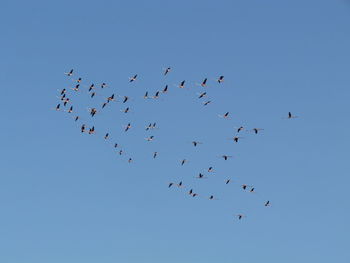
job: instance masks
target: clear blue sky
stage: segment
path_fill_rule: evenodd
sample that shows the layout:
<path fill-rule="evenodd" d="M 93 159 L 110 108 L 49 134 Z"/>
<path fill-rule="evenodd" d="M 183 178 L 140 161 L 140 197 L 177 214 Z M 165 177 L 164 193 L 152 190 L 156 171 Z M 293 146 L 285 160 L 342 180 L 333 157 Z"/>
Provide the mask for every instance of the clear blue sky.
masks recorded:
<path fill-rule="evenodd" d="M 17 263 L 169 262 L 277 263 L 284 262 L 350 262 L 349 241 L 349 180 L 350 18 L 350 1 L 339 0 L 160 1 L 9 1 L 3 0 L 0 8 L 1 42 L 0 77 L 1 81 L 0 194 L 0 262 Z M 97 135 L 80 135 L 80 123 L 75 123 L 69 114 L 52 110 L 57 104 L 58 90 L 72 85 L 63 73 L 72 68 L 87 84 L 106 82 L 111 86 L 102 92 L 98 89 L 94 102 L 98 107 L 104 98 L 113 93 L 130 96 L 130 114 L 122 114 L 120 101 L 111 104 L 92 121 L 85 111 L 86 103 L 90 102 L 85 91 L 71 96 L 86 125 L 96 124 Z M 241 143 L 235 144 L 227 140 L 241 124 L 250 128 L 265 128 L 259 136 L 245 133 Z M 204 108 L 196 97 L 201 88 L 193 85 L 208 76 L 210 85 L 206 90 L 213 103 Z M 167 188 L 167 182 L 180 180 L 202 193 L 201 198 L 191 198 L 183 190 Z M 146 90 L 152 93 L 161 88 L 169 83 L 169 93 L 156 101 L 145 101 L 141 98 Z M 216 176 L 201 182 L 192 178 L 209 166 L 216 168 Z M 111 145 L 115 140 L 125 147 L 127 155 L 120 158 Z M 151 134 L 144 131 L 142 126 L 156 120 L 160 128 Z M 255 185 L 256 194 L 244 193 L 238 186 L 242 183 Z M 135 125 L 126 135 L 120 130 L 129 120 Z M 181 90 L 173 86 L 184 79 L 189 89 Z M 168 66 L 174 68 L 167 78 L 162 77 L 162 69 Z M 140 78 L 132 86 L 128 82 L 128 77 L 137 73 Z M 226 153 L 235 157 L 226 163 L 217 156 Z M 212 79 L 225 74 L 225 82 L 220 86 Z M 229 121 L 216 116 L 228 111 L 233 115 Z M 283 119 L 289 111 L 301 117 L 291 120 Z M 192 139 L 204 142 L 197 149 L 190 145 Z M 178 162 L 185 157 L 191 161 L 182 168 Z M 109 130 L 112 139 L 106 143 L 102 137 Z M 239 212 L 248 216 L 240 221 L 233 217 Z M 205 198 L 212 193 L 219 199 L 211 202 Z M 157 139 L 150 143 L 143 139 L 152 134 Z M 158 159 L 152 160 L 152 151 L 159 151 Z M 125 161 L 129 155 L 136 161 L 132 165 Z M 263 207 L 264 200 L 271 200 L 271 207 Z M 225 178 L 232 178 L 232 184 L 224 185 Z"/>

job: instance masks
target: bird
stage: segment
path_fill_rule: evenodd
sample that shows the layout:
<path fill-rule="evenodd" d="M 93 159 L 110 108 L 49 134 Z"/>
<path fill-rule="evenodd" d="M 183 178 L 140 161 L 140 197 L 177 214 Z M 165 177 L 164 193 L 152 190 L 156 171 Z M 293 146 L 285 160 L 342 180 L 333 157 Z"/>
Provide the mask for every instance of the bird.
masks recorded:
<path fill-rule="evenodd" d="M 161 92 L 157 91 L 153 97 L 155 99 L 159 98 L 159 93 Z"/>
<path fill-rule="evenodd" d="M 202 173 L 198 173 L 200 174 L 195 178 L 204 179 L 205 178 L 203 174 Z"/>
<path fill-rule="evenodd" d="M 237 133 L 242 132 L 240 131 L 244 130 L 244 128 L 245 127 L 241 126 L 237 129 Z"/>
<path fill-rule="evenodd" d="M 207 78 L 206 78 L 202 81 L 201 86 L 204 87 L 205 87 L 207 82 Z"/>
<path fill-rule="evenodd" d="M 289 112 L 288 113 L 288 117 L 287 118 L 289 119 L 296 118 L 298 117 L 291 114 L 293 113 Z"/>
<path fill-rule="evenodd" d="M 190 195 L 194 194 L 193 193 L 193 189 L 189 189 L 191 190 L 187 193 Z"/>
<path fill-rule="evenodd" d="M 259 131 L 264 130 L 260 128 L 254 128 L 252 129 L 256 135 L 257 134 L 258 134 Z"/>
<path fill-rule="evenodd" d="M 150 130 L 152 127 L 152 123 L 151 123 L 146 127 L 146 131 Z"/>
<path fill-rule="evenodd" d="M 225 184 L 229 184 L 231 180 L 229 179 L 227 179 L 225 183 Z"/>
<path fill-rule="evenodd" d="M 101 87 L 102 89 L 108 86 L 107 85 L 107 84 L 103 82 L 101 85 Z"/>
<path fill-rule="evenodd" d="M 73 106 L 72 106 L 68 109 L 70 110 L 67 110 L 68 113 L 72 113 L 73 111 Z"/>
<path fill-rule="evenodd" d="M 249 185 L 243 184 L 241 185 L 243 190 L 246 190 L 248 186 Z"/>
<path fill-rule="evenodd" d="M 203 96 L 207 96 L 205 95 L 208 93 L 204 92 L 200 94 L 198 98 L 200 98 L 198 99 L 205 97 Z"/>
<path fill-rule="evenodd" d="M 82 79 L 80 76 L 77 81 L 77 83 L 79 83 L 83 80 Z"/>
<path fill-rule="evenodd" d="M 264 205 L 265 207 L 270 206 L 270 201 L 266 201 Z"/>
<path fill-rule="evenodd" d="M 64 101 L 63 105 L 66 106 L 67 104 L 68 102 L 69 104 L 70 99 L 69 98 L 65 98 Z"/>
<path fill-rule="evenodd" d="M 90 92 L 93 88 L 94 90 L 94 84 L 92 83 L 89 88 L 88 91 Z"/>
<path fill-rule="evenodd" d="M 148 96 L 148 92 L 146 92 L 144 96 L 144 99 L 150 98 Z"/>
<path fill-rule="evenodd" d="M 65 73 L 65 75 L 70 76 L 74 75 L 73 74 L 73 69 L 72 69 L 67 73 Z"/>
<path fill-rule="evenodd" d="M 90 114 L 93 118 L 94 116 L 97 112 L 96 108 L 91 108 L 90 110 Z"/>
<path fill-rule="evenodd" d="M 163 93 L 167 93 L 168 89 L 168 85 L 166 85 L 162 91 Z"/>
<path fill-rule="evenodd" d="M 122 111 L 125 113 L 127 113 L 129 111 L 129 107 L 128 107 Z"/>
<path fill-rule="evenodd" d="M 171 188 L 169 187 L 173 186 L 174 182 L 173 184 L 172 182 L 168 184 L 168 188 Z"/>
<path fill-rule="evenodd" d="M 164 76 L 168 74 L 171 70 L 171 69 L 172 68 L 168 67 L 165 69 Z"/>
<path fill-rule="evenodd" d="M 242 138 L 244 137 L 235 136 L 231 139 L 233 139 L 233 141 L 237 143 L 241 138 Z"/>
<path fill-rule="evenodd" d="M 129 78 L 129 82 L 132 82 L 136 80 L 138 75 L 136 73 L 133 77 Z"/>
<path fill-rule="evenodd" d="M 127 101 L 129 98 L 130 97 L 124 96 L 124 98 L 123 103 L 127 102 Z"/>
<path fill-rule="evenodd" d="M 91 98 L 93 98 L 96 94 L 96 92 L 92 92 L 91 94 Z"/>
<path fill-rule="evenodd" d="M 214 196 L 212 195 L 210 195 L 209 200 L 214 200 Z"/>
<path fill-rule="evenodd" d="M 104 108 L 107 104 L 107 102 L 105 102 L 102 104 L 102 108 Z"/>
<path fill-rule="evenodd" d="M 79 91 L 80 84 L 76 84 L 74 88 L 72 88 L 72 90 L 77 91 Z"/>
<path fill-rule="evenodd" d="M 223 155 L 222 154 L 222 158 L 225 160 L 229 160 L 227 159 L 232 157 L 233 156 Z"/>
<path fill-rule="evenodd" d="M 208 172 L 213 172 L 213 167 L 209 167 L 208 170 Z"/>
<path fill-rule="evenodd" d="M 185 80 L 184 80 L 180 83 L 179 88 L 184 88 L 185 86 Z"/>
<path fill-rule="evenodd" d="M 197 193 L 193 193 L 192 196 L 193 197 L 197 196 L 198 194 Z"/>
<path fill-rule="evenodd" d="M 239 217 L 237 218 L 240 220 L 244 217 L 246 216 L 242 214 L 239 214 L 235 216 Z"/>
<path fill-rule="evenodd" d="M 89 129 L 89 134 L 94 134 L 95 132 L 95 130 L 94 125 L 93 127 Z"/>
<path fill-rule="evenodd" d="M 199 144 L 203 144 L 200 142 L 196 141 L 192 141 L 192 143 L 195 147 Z"/>
<path fill-rule="evenodd" d="M 128 163 L 131 163 L 133 161 L 132 158 L 129 158 L 128 161 Z"/>
<path fill-rule="evenodd" d="M 61 110 L 60 109 L 60 104 L 58 104 L 55 109 L 57 111 Z"/>
<path fill-rule="evenodd" d="M 109 133 L 106 133 L 104 137 L 104 138 L 106 141 L 109 137 Z"/>
<path fill-rule="evenodd" d="M 118 147 L 118 143 L 115 143 L 114 146 L 114 148 L 117 148 Z"/>
<path fill-rule="evenodd" d="M 149 136 L 151 137 L 147 137 L 146 140 L 148 141 L 152 141 L 154 138 L 154 136 Z"/>
<path fill-rule="evenodd" d="M 65 95 L 66 91 L 65 87 L 64 89 L 61 90 L 60 95 Z"/>
<path fill-rule="evenodd" d="M 217 82 L 218 80 L 218 83 L 222 83 L 224 80 L 224 76 L 222 75 L 218 78 Z"/>
<path fill-rule="evenodd" d="M 205 106 L 209 104 L 210 103 L 212 102 L 210 100 L 203 103 L 204 107 Z"/>
<path fill-rule="evenodd" d="M 188 160 L 184 159 L 181 161 L 181 165 L 183 166 L 187 161 Z"/>
<path fill-rule="evenodd" d="M 76 116 L 75 119 L 75 121 L 78 121 L 79 120 L 79 116 Z"/>
<path fill-rule="evenodd" d="M 127 131 L 131 128 L 131 123 L 128 123 L 127 126 L 126 126 L 124 131 L 126 132 Z"/>
<path fill-rule="evenodd" d="M 229 112 L 227 112 L 223 115 L 218 115 L 221 117 L 227 119 L 229 116 Z"/>
<path fill-rule="evenodd" d="M 109 103 L 110 101 L 114 101 L 114 94 L 113 94 L 107 98 L 107 102 Z"/>
<path fill-rule="evenodd" d="M 157 156 L 159 154 L 156 152 L 154 152 L 153 156 L 154 160 Z"/>
<path fill-rule="evenodd" d="M 81 133 L 85 132 L 85 125 L 84 123 L 81 127 Z"/>
<path fill-rule="evenodd" d="M 123 150 L 121 150 L 118 152 L 120 156 L 121 155 L 123 154 Z"/>
<path fill-rule="evenodd" d="M 177 185 L 178 187 L 182 187 L 183 186 L 183 182 L 181 180 Z"/>

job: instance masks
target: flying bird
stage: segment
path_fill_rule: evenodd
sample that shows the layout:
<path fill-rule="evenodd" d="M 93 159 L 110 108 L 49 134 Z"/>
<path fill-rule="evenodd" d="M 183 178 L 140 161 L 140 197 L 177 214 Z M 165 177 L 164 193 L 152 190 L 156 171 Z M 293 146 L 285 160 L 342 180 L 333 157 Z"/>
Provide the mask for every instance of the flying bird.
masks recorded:
<path fill-rule="evenodd" d="M 291 114 L 293 113 L 289 112 L 288 113 L 288 117 L 287 118 L 289 119 L 296 118 L 298 117 Z"/>
<path fill-rule="evenodd" d="M 258 135 L 259 130 L 260 131 L 265 129 L 258 128 L 254 128 L 252 129 L 256 135 L 257 133 Z"/>
<path fill-rule="evenodd" d="M 129 78 L 129 82 L 132 82 L 136 80 L 137 79 L 137 75 L 136 73 L 133 77 Z"/>
<path fill-rule="evenodd" d="M 231 180 L 229 179 L 227 179 L 225 183 L 225 184 L 229 184 Z"/>
<path fill-rule="evenodd" d="M 221 75 L 218 79 L 218 81 L 217 79 L 218 83 L 222 83 L 224 80 L 224 76 Z"/>
<path fill-rule="evenodd" d="M 166 69 L 164 73 L 164 76 L 168 74 L 171 70 L 171 68 L 169 67 L 167 68 Z"/>
<path fill-rule="evenodd" d="M 127 131 L 131 128 L 131 123 L 128 123 L 127 126 L 126 126 L 124 131 L 126 132 Z"/>
<path fill-rule="evenodd" d="M 157 156 L 159 154 L 156 152 L 154 152 L 153 156 L 154 160 Z"/>
<path fill-rule="evenodd" d="M 264 205 L 265 207 L 270 206 L 270 201 L 266 201 Z"/>
<path fill-rule="evenodd" d="M 225 160 L 229 160 L 227 159 L 232 157 L 233 156 L 223 155 L 222 154 L 222 158 Z"/>
<path fill-rule="evenodd" d="M 181 161 L 181 165 L 183 166 L 187 161 L 188 160 L 184 159 Z"/>
<path fill-rule="evenodd" d="M 95 130 L 94 125 L 93 127 L 89 129 L 89 134 L 94 134 L 95 132 Z"/>
<path fill-rule="evenodd" d="M 192 141 L 192 143 L 195 147 L 199 144 L 203 144 L 200 142 L 196 141 Z"/>
<path fill-rule="evenodd" d="M 211 100 L 207 101 L 204 103 L 202 104 L 205 106 L 209 104 L 210 103 L 212 102 L 210 101 Z"/>
<path fill-rule="evenodd" d="M 85 125 L 84 123 L 81 127 L 81 133 L 85 132 Z"/>
<path fill-rule="evenodd" d="M 202 81 L 201 86 L 204 87 L 205 87 L 207 82 L 207 78 L 206 78 Z"/>
<path fill-rule="evenodd" d="M 109 133 L 106 133 L 104 137 L 104 138 L 106 141 L 109 137 Z"/>
<path fill-rule="evenodd" d="M 185 86 L 185 80 L 184 80 L 180 83 L 179 88 L 184 88 Z"/>
<path fill-rule="evenodd" d="M 124 96 L 124 98 L 123 103 L 127 102 L 127 101 L 129 98 L 130 97 Z"/>
<path fill-rule="evenodd" d="M 198 98 L 200 98 L 198 99 L 205 97 L 203 96 L 207 96 L 205 95 L 208 93 L 204 92 L 200 94 Z"/>
<path fill-rule="evenodd" d="M 163 93 L 167 93 L 168 89 L 168 85 L 166 85 L 162 91 Z"/>
<path fill-rule="evenodd" d="M 72 69 L 67 73 L 65 73 L 65 75 L 70 76 L 74 75 L 73 74 L 73 69 Z"/>

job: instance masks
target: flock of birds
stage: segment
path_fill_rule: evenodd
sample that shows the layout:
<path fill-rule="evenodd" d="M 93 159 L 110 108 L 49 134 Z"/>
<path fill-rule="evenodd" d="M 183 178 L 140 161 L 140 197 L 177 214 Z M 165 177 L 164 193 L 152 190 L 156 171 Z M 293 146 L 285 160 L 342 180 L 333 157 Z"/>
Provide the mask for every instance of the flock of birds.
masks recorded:
<path fill-rule="evenodd" d="M 64 88 L 60 90 L 59 99 L 60 101 L 55 108 L 56 111 L 65 111 L 70 114 L 74 113 L 75 109 L 71 104 L 70 93 L 73 92 L 77 93 L 82 90 L 86 90 L 91 98 L 95 98 L 97 89 L 104 89 L 109 86 L 104 82 L 96 86 L 94 84 L 84 85 L 82 82 L 82 78 L 74 78 L 74 69 L 69 70 L 71 71 L 64 73 L 73 83 L 70 88 Z M 119 101 L 126 107 L 121 110 L 124 113 L 128 113 L 131 107 L 127 105 L 130 100 L 130 96 L 117 96 L 114 94 L 110 94 L 99 107 L 95 106 L 87 109 L 89 115 L 93 118 L 112 102 Z M 254 134 L 258 134 L 264 130 L 263 128 L 253 128 L 249 130 L 242 126 L 236 128 L 236 135 L 229 139 L 237 143 L 243 138 L 239 135 L 245 130 Z M 162 90 L 158 91 L 152 96 L 146 91 L 143 96 L 144 99 L 158 99 L 161 95 L 168 92 L 169 87 L 167 84 Z M 95 126 L 88 127 L 85 123 L 82 123 L 80 127 L 80 132 L 90 134 L 90 135 L 95 134 Z M 167 186 L 169 188 L 185 188 L 183 181 L 178 182 L 169 182 Z M 240 186 L 243 191 L 254 193 L 256 188 L 252 185 L 242 184 Z M 125 151 L 121 148 L 119 143 L 115 142 L 113 145 L 119 155 L 124 155 Z M 158 127 L 156 121 L 148 124 L 145 128 L 146 131 L 154 130 Z M 187 194 L 193 197 L 193 198 L 201 196 L 190 187 Z M 123 130 L 126 134 L 133 126 L 131 122 L 129 122 L 123 127 Z M 207 85 L 208 79 L 206 78 L 201 82 L 196 84 L 204 89 Z M 202 99 L 208 96 L 207 91 L 203 91 L 197 95 L 198 99 Z M 138 75 L 136 74 L 129 78 L 129 84 L 138 81 Z M 224 81 L 224 76 L 222 75 L 215 80 L 218 84 L 222 85 Z M 221 118 L 226 119 L 230 118 L 230 112 L 225 112 L 223 115 L 217 115 Z M 180 89 L 184 89 L 186 84 L 185 79 L 176 86 Z M 171 67 L 166 67 L 163 72 L 164 77 L 168 75 L 171 71 Z M 198 179 L 204 179 L 209 177 L 200 172 L 195 178 Z M 286 119 L 293 119 L 298 117 L 289 112 L 285 118 Z M 223 160 L 228 161 L 232 156 L 224 154 L 220 156 Z M 234 216 L 239 220 L 247 216 L 245 214 L 239 213 Z M 197 141 L 192 141 L 191 143 L 193 147 L 197 147 L 203 142 Z M 205 196 L 208 200 L 217 200 L 216 196 L 212 195 Z M 270 207 L 270 202 L 268 199 L 261 203 L 266 207 Z M 73 119 L 76 123 L 81 120 L 80 115 L 75 115 Z M 109 131 L 103 135 L 104 140 L 108 140 L 110 137 Z M 154 136 L 152 135 L 145 138 L 145 140 L 150 142 L 154 140 Z M 188 159 L 182 159 L 179 165 L 183 166 L 187 163 Z M 214 172 L 214 168 L 212 166 L 207 169 L 207 173 L 210 174 Z M 204 107 L 211 103 L 211 100 L 207 100 L 203 102 Z M 152 153 L 153 159 L 156 159 L 158 155 L 157 151 Z M 132 157 L 127 157 L 127 162 L 132 164 L 133 160 Z M 231 179 L 226 179 L 224 183 L 227 185 L 231 183 Z"/>

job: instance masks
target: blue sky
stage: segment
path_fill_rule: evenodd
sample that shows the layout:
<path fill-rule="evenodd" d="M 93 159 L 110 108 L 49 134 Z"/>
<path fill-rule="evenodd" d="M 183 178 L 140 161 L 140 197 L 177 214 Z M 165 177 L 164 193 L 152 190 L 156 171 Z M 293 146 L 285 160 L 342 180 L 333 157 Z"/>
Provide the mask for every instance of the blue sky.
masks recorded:
<path fill-rule="evenodd" d="M 156 1 L 2 1 L 0 12 L 1 30 L 1 110 L 2 114 L 0 184 L 0 261 L 8 263 L 147 262 L 245 262 L 349 262 L 349 195 L 346 187 L 350 182 L 348 174 L 349 130 L 350 2 L 343 0 L 279 1 L 275 0 L 227 1 Z M 86 90 L 77 95 L 70 92 L 74 107 L 83 119 L 77 124 L 67 112 L 54 112 L 60 89 L 74 85 L 63 73 L 72 68 L 85 84 L 107 82 L 110 86 L 102 91 L 98 88 L 96 98 L 90 100 Z M 85 107 L 99 105 L 111 93 L 130 96 L 130 114 L 119 112 L 125 106 L 115 101 L 91 120 Z M 259 134 L 244 133 L 242 141 L 236 144 L 227 140 L 240 125 L 265 129 Z M 205 89 L 212 103 L 204 108 L 197 96 L 204 89 L 194 85 L 206 77 L 209 84 Z M 165 86 L 169 84 L 169 92 L 158 99 L 145 101 L 141 98 L 146 90 L 152 94 Z M 215 175 L 203 181 L 193 178 L 210 166 L 215 167 Z M 81 123 L 96 126 L 96 135 L 79 134 Z M 185 190 L 167 188 L 167 182 L 182 180 L 186 186 Z M 125 149 L 127 155 L 119 157 L 111 145 L 116 141 Z M 257 193 L 251 194 L 239 189 L 242 183 L 254 185 Z M 160 128 L 148 134 L 143 127 L 154 120 Z M 191 187 L 201 193 L 200 198 L 192 198 L 185 193 Z M 121 131 L 130 120 L 134 127 L 126 134 Z M 174 86 L 186 79 L 187 88 L 183 91 Z M 289 111 L 300 117 L 292 120 L 283 119 Z M 173 68 L 165 79 L 161 71 L 169 65 Z M 130 85 L 127 78 L 137 73 L 140 78 Z M 228 111 L 232 115 L 228 121 L 217 116 Z M 235 157 L 226 162 L 219 158 L 224 153 Z M 219 85 L 214 80 L 221 75 L 225 75 L 225 82 Z M 204 142 L 198 148 L 191 146 L 193 140 Z M 247 217 L 239 221 L 234 216 L 243 212 Z M 112 137 L 107 143 L 102 137 L 109 131 Z M 156 136 L 153 143 L 143 139 L 150 135 Z M 184 158 L 190 161 L 183 167 L 178 163 Z M 208 201 L 209 194 L 217 196 L 218 200 Z M 131 165 L 126 162 L 129 155 L 135 160 Z M 263 207 L 266 200 L 271 200 L 271 207 Z M 224 185 L 226 178 L 232 178 L 232 184 Z M 159 155 L 154 161 L 151 154 L 159 151 Z"/>

